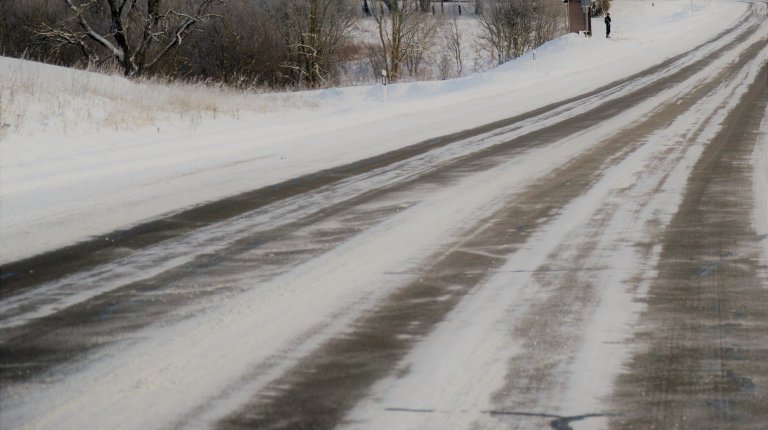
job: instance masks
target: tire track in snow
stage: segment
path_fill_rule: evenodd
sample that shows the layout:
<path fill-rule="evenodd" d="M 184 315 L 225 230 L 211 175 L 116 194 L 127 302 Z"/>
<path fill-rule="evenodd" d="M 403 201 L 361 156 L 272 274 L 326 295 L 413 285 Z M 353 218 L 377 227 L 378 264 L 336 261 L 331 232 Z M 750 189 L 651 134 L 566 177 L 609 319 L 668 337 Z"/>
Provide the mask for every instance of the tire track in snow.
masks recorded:
<path fill-rule="evenodd" d="M 648 309 L 643 313 L 636 338 L 637 350 L 612 399 L 617 408 L 624 410 L 624 416 L 614 422 L 614 426 L 628 428 L 762 428 L 768 419 L 765 400 L 768 395 L 768 308 L 766 304 L 766 287 L 768 280 L 760 270 L 760 249 L 750 215 L 754 204 L 750 159 L 759 140 L 760 125 L 768 99 L 768 66 L 764 62 L 738 107 L 731 114 L 722 130 L 706 149 L 689 180 L 685 198 L 664 235 L 659 274 L 650 287 L 648 295 Z"/>

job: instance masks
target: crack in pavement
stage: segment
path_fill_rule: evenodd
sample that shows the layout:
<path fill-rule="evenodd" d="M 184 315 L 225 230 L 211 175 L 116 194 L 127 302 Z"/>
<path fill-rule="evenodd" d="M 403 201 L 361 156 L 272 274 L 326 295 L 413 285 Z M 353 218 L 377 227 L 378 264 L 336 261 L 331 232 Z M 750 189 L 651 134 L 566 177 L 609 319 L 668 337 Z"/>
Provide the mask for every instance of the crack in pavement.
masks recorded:
<path fill-rule="evenodd" d="M 385 408 L 385 411 L 392 412 L 423 413 L 430 414 L 434 413 L 438 414 L 473 413 L 477 413 L 489 415 L 508 416 L 536 417 L 547 418 L 556 418 L 548 423 L 553 430 L 573 430 L 569 423 L 576 421 L 580 421 L 591 418 L 608 417 L 616 416 L 616 414 L 604 413 L 593 413 L 571 416 L 563 416 L 555 414 L 530 412 L 526 412 L 495 410 L 471 411 L 470 410 L 450 411 L 431 409 L 420 409 L 397 407 Z"/>

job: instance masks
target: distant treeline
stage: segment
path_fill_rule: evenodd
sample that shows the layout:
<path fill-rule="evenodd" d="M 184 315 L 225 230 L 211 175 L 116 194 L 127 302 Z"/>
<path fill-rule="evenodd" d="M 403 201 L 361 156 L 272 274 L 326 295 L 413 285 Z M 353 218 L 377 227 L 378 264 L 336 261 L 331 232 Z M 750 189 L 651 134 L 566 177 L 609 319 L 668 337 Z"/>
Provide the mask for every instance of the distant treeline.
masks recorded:
<path fill-rule="evenodd" d="M 69 66 L 115 68 L 130 78 L 150 74 L 186 79 L 201 79 L 237 85 L 265 85 L 273 87 L 322 87 L 343 82 L 380 80 L 382 69 L 390 81 L 406 78 L 447 78 L 463 75 L 469 50 L 486 52 L 489 63 L 507 61 L 563 33 L 564 8 L 560 0 L 480 0 L 462 3 L 464 16 L 476 14 L 481 32 L 469 47 L 457 22 L 457 5 L 447 8 L 429 0 L 3 0 L 0 4 L 0 54 Z M 361 23 L 370 31 L 368 37 L 361 37 Z"/>

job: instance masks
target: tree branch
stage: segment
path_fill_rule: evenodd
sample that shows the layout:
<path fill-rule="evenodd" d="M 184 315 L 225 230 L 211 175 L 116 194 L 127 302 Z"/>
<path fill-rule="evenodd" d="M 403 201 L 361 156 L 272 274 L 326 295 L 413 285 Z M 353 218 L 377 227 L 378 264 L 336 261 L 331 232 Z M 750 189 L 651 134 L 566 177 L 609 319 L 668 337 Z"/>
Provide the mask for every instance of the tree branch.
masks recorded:
<path fill-rule="evenodd" d="M 124 59 L 124 51 L 115 46 L 104 37 L 96 32 L 85 19 L 83 15 L 85 9 L 95 3 L 97 2 L 93 0 L 77 7 L 72 3 L 72 0 L 64 0 L 73 11 L 75 13 L 75 17 L 78 21 L 80 26 L 88 37 L 105 48 L 112 52 L 113 55 L 121 61 Z"/>
<path fill-rule="evenodd" d="M 200 22 L 215 17 L 219 15 L 205 13 L 213 2 L 221 3 L 221 0 L 204 0 L 199 3 L 194 15 L 184 14 L 171 9 L 164 15 L 167 17 L 173 15 L 177 17 L 182 18 L 182 22 L 177 26 L 169 42 L 155 55 L 153 59 L 144 66 L 147 69 L 151 68 L 168 52 L 175 47 L 181 44 L 184 37 L 192 31 L 193 27 Z"/>

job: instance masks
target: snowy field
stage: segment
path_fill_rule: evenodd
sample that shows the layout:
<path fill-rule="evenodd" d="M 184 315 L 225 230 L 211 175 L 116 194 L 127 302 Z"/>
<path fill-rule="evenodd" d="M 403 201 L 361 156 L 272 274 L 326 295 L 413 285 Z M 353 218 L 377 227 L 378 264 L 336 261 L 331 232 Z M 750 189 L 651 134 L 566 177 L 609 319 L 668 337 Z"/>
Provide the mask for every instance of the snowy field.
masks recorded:
<path fill-rule="evenodd" d="M 403 147 L 437 135 L 447 134 L 510 116 L 577 95 L 649 67 L 686 50 L 733 24 L 746 6 L 739 2 L 663 1 L 616 1 L 612 11 L 614 38 L 566 36 L 537 49 L 535 62 L 532 53 L 488 72 L 448 81 L 347 88 L 288 94 L 243 94 L 221 89 L 155 84 L 136 84 L 123 79 L 0 57 L 0 121 L 2 128 L 0 147 L 0 262 L 5 263 L 70 244 L 184 208 Z M 594 27 L 600 31 L 604 25 L 595 18 Z"/>

